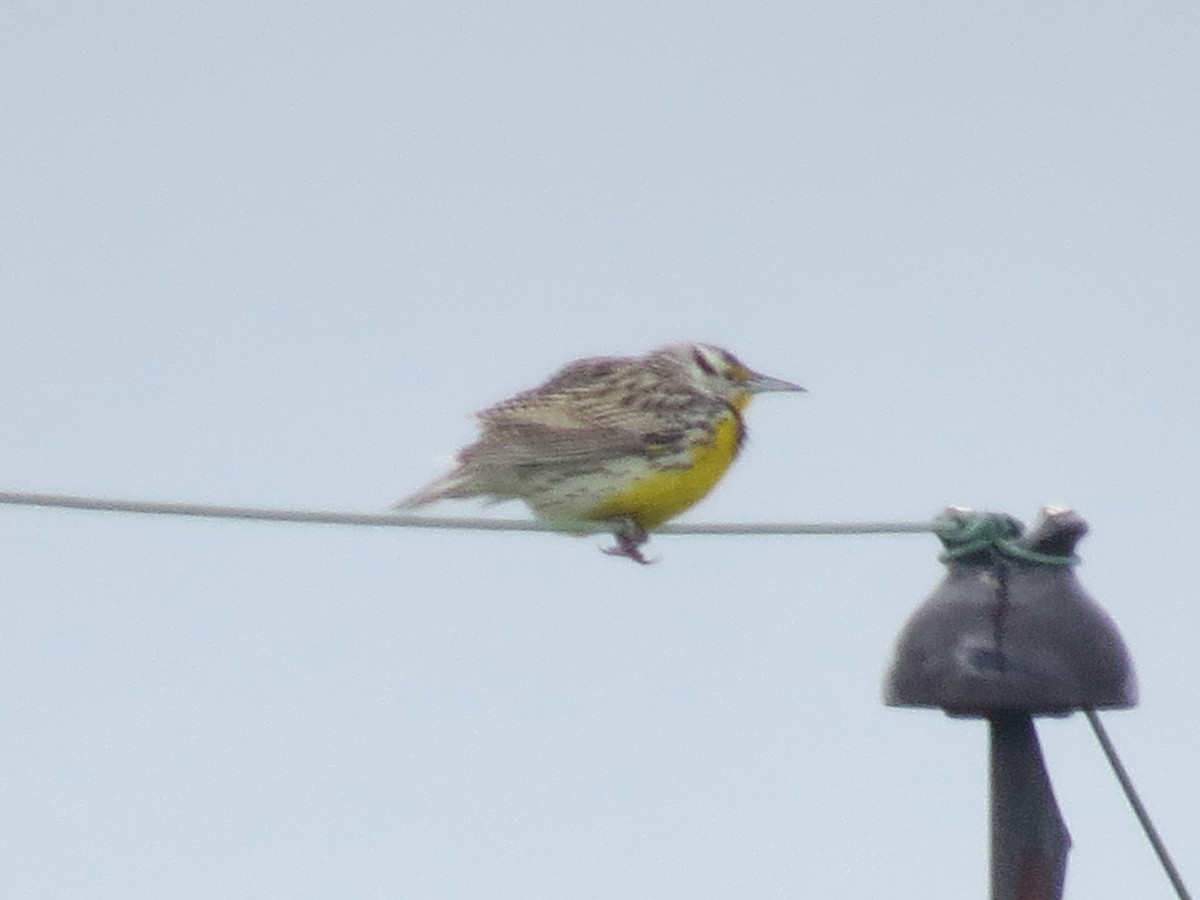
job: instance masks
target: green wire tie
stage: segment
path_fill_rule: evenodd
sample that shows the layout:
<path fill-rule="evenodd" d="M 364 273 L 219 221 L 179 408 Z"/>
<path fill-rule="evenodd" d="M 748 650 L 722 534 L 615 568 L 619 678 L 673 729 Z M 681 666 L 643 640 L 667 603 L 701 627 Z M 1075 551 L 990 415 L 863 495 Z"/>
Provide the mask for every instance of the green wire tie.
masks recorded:
<path fill-rule="evenodd" d="M 1037 552 L 1019 543 L 1023 528 L 1019 521 L 1005 514 L 977 512 L 950 512 L 937 516 L 933 522 L 933 531 L 947 548 L 939 557 L 940 561 L 947 562 L 985 551 L 991 551 L 1007 558 L 1040 565 L 1073 566 L 1081 560 L 1074 554 L 1060 555 Z"/>

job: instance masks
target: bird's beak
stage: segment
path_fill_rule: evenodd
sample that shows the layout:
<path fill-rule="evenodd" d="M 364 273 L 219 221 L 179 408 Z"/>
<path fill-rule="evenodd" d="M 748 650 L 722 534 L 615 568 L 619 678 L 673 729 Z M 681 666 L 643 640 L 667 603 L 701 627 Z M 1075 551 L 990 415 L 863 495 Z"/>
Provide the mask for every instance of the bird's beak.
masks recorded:
<path fill-rule="evenodd" d="M 790 382 L 758 373 L 752 372 L 745 383 L 746 388 L 751 394 L 767 392 L 806 392 L 806 388 Z"/>

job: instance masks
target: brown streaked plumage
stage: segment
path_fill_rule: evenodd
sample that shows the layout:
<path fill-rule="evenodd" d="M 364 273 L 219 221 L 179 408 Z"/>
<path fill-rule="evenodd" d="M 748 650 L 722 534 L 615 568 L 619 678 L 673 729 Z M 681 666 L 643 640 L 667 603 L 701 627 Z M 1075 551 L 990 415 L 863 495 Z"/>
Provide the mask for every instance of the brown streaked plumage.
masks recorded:
<path fill-rule="evenodd" d="M 459 453 L 457 468 L 396 505 L 408 509 L 446 498 L 486 497 L 495 500 L 522 498 L 539 517 L 550 522 L 611 522 L 619 543 L 613 551 L 645 563 L 639 548 L 651 530 L 698 501 L 709 491 L 737 455 L 746 437 L 742 413 L 753 394 L 768 391 L 803 391 L 800 386 L 753 372 L 726 350 L 706 344 L 672 344 L 639 357 L 603 357 L 573 361 L 540 386 L 518 394 L 478 413 L 481 437 Z"/>

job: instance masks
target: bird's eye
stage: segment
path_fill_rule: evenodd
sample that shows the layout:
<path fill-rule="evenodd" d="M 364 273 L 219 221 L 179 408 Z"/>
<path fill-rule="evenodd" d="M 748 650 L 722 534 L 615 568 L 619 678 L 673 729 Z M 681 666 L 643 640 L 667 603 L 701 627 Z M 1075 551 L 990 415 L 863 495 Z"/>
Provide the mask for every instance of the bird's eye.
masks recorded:
<path fill-rule="evenodd" d="M 692 355 L 694 360 L 700 369 L 709 375 L 717 375 L 716 371 L 709 360 L 699 348 L 695 348 Z"/>

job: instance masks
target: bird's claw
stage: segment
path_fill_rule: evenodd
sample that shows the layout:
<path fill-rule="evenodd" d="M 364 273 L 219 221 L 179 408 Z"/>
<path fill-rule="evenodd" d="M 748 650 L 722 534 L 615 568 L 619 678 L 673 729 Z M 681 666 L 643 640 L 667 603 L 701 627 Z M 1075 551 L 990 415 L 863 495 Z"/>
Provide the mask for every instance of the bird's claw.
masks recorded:
<path fill-rule="evenodd" d="M 608 555 L 628 558 L 642 565 L 648 565 L 658 560 L 648 559 L 641 553 L 641 547 L 648 541 L 649 536 L 645 529 L 630 520 L 623 520 L 614 531 L 615 545 L 607 548 L 602 548 L 602 552 Z"/>

